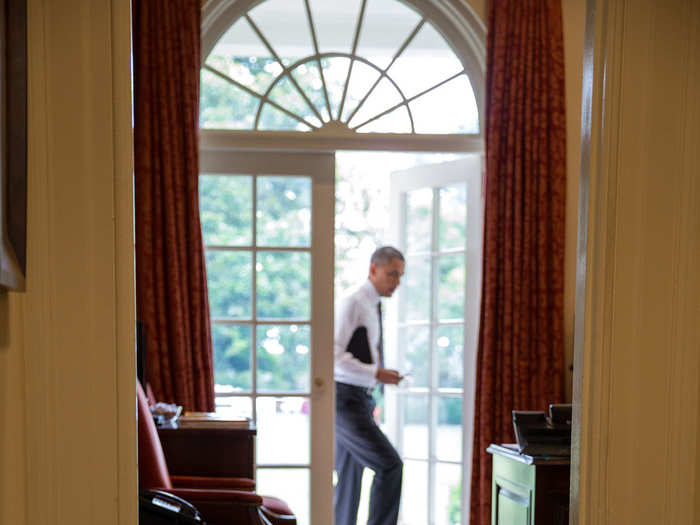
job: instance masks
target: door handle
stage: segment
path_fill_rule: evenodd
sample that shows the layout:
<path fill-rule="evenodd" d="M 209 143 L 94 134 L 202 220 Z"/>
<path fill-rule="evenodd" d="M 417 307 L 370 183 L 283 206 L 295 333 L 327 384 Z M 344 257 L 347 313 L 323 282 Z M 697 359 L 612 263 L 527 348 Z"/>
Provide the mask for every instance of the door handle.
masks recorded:
<path fill-rule="evenodd" d="M 321 395 L 325 393 L 326 387 L 326 381 L 321 377 L 315 377 L 313 380 L 313 385 L 312 396 L 316 398 Z"/>

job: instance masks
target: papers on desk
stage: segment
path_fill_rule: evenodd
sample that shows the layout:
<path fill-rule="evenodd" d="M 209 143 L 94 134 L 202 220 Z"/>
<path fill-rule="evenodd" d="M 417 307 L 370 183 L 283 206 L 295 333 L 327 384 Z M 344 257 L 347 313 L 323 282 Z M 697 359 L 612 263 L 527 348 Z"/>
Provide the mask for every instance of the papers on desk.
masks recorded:
<path fill-rule="evenodd" d="M 238 417 L 227 415 L 222 415 L 215 412 L 185 412 L 178 420 L 178 424 L 180 428 L 247 428 L 250 424 L 250 419 L 242 416 Z"/>

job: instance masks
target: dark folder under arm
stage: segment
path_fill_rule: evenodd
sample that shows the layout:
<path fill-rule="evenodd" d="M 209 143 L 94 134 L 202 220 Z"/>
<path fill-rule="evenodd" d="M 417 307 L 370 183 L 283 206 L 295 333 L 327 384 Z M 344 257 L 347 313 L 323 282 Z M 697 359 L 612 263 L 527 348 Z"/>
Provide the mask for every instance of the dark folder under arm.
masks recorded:
<path fill-rule="evenodd" d="M 368 340 L 368 335 L 366 327 L 360 326 L 354 331 L 346 349 L 349 352 L 356 358 L 362 362 L 368 364 L 372 364 L 373 362 Z"/>

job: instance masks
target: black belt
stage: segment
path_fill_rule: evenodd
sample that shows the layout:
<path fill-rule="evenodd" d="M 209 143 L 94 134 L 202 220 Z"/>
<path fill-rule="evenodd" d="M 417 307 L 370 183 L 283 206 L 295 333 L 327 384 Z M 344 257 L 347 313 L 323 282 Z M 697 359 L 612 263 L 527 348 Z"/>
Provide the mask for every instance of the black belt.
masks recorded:
<path fill-rule="evenodd" d="M 376 387 L 377 386 L 370 387 L 366 387 L 340 382 L 336 382 L 336 385 L 350 390 L 355 390 L 364 394 L 371 397 Z"/>

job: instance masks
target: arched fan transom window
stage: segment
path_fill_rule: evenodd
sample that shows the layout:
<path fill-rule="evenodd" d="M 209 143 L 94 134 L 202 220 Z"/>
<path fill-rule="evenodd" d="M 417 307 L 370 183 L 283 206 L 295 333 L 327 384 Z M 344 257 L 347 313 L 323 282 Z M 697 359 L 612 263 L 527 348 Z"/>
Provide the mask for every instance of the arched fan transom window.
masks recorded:
<path fill-rule="evenodd" d="M 478 110 L 471 83 L 462 63 L 445 39 L 431 22 L 408 5 L 398 0 L 352 0 L 342 3 L 319 0 L 266 0 L 241 15 L 222 36 L 207 57 L 202 68 L 200 126 L 209 129 L 306 131 L 341 133 L 478 134 L 479 130 Z"/>

